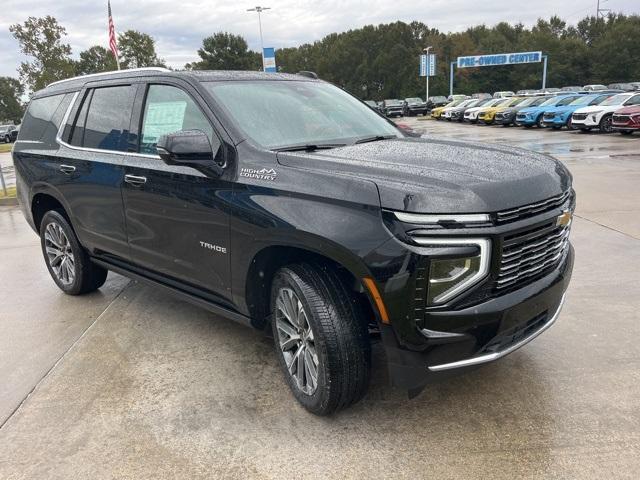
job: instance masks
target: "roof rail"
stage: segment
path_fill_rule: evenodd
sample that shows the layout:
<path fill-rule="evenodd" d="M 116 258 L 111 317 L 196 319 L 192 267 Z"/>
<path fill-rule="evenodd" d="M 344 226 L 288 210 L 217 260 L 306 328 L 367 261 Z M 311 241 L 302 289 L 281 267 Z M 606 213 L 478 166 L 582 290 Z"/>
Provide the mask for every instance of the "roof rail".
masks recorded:
<path fill-rule="evenodd" d="M 300 71 L 296 74 L 302 76 L 303 76 L 314 79 L 319 79 L 318 75 L 314 72 L 310 71 Z"/>
<path fill-rule="evenodd" d="M 86 78 L 99 76 L 112 75 L 120 73 L 131 72 L 148 71 L 169 72 L 172 70 L 162 67 L 142 67 L 138 68 L 110 71 L 77 76 L 53 82 L 47 85 L 47 87 L 82 78 Z"/>

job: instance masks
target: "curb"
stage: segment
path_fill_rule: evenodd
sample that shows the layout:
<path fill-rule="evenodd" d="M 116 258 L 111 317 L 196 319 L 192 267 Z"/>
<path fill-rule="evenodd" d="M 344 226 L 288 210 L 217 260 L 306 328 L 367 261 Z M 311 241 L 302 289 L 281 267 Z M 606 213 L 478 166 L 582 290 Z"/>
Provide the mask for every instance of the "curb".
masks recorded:
<path fill-rule="evenodd" d="M 5 198 L 0 198 L 0 206 L 17 206 L 18 204 L 17 197 L 9 197 Z"/>

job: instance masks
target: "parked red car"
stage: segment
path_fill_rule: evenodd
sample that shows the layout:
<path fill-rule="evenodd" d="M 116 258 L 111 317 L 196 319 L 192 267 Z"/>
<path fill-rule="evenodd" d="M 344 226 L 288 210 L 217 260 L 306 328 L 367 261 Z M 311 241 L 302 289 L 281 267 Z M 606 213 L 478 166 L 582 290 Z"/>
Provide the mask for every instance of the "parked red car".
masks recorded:
<path fill-rule="evenodd" d="M 612 128 L 614 131 L 618 131 L 622 134 L 630 135 L 635 131 L 640 129 L 640 105 L 635 105 L 631 106 L 625 107 L 614 112 L 612 119 Z"/>

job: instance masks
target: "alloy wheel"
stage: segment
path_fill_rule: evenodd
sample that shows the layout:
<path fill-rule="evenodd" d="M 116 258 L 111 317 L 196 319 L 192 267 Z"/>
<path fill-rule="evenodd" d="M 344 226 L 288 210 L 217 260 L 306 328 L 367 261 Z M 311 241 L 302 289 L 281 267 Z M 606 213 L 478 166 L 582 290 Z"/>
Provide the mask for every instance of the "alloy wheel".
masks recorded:
<path fill-rule="evenodd" d="M 63 285 L 67 286 L 72 284 L 75 279 L 75 260 L 70 242 L 63 229 L 58 223 L 53 222 L 48 224 L 45 230 L 45 246 L 48 263 L 56 277 Z"/>
<path fill-rule="evenodd" d="M 276 300 L 276 306 L 275 319 L 279 345 L 286 364 L 288 374 L 293 378 L 299 390 L 308 395 L 313 395 L 317 388 L 318 384 L 319 358 L 316 351 L 314 335 L 303 305 L 295 292 L 289 288 L 280 288 Z"/>
<path fill-rule="evenodd" d="M 612 131 L 612 116 L 608 116 L 603 119 L 602 126 L 602 131 L 608 133 Z"/>

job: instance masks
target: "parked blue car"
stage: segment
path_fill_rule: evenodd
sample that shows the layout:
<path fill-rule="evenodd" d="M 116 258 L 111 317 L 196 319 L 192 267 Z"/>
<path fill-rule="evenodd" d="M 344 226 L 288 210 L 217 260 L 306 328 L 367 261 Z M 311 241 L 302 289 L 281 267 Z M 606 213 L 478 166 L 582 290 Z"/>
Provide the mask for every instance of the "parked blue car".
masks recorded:
<path fill-rule="evenodd" d="M 542 122 L 544 126 L 556 129 L 561 129 L 565 125 L 571 130 L 571 118 L 574 111 L 580 108 L 597 105 L 615 93 L 601 93 L 599 92 L 595 94 L 583 95 L 573 99 L 570 103 L 563 105 L 561 104 L 545 109 Z"/>
<path fill-rule="evenodd" d="M 544 112 L 550 110 L 550 108 L 555 107 L 566 106 L 574 100 L 583 97 L 583 95 L 573 93 L 571 94 L 554 96 L 539 105 L 526 108 L 519 110 L 516 116 L 516 125 L 523 126 L 528 128 L 536 125 L 541 128 L 544 127 L 543 120 Z"/>

